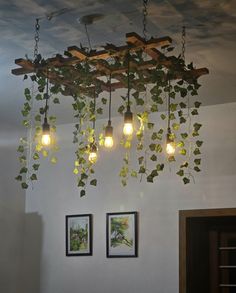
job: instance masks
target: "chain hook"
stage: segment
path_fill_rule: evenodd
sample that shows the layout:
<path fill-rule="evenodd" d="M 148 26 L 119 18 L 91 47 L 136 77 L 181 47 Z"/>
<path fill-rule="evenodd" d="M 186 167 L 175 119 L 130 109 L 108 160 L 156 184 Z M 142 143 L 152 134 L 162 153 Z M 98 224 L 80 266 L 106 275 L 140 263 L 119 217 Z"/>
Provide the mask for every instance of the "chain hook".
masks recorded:
<path fill-rule="evenodd" d="M 143 35 L 145 40 L 147 40 L 147 23 L 148 9 L 147 11 L 148 0 L 143 0 Z"/>
<path fill-rule="evenodd" d="M 35 27 L 35 34 L 34 41 L 35 39 L 34 54 L 34 60 L 37 60 L 38 55 L 39 39 L 39 33 L 40 29 L 39 18 L 36 18 Z"/>

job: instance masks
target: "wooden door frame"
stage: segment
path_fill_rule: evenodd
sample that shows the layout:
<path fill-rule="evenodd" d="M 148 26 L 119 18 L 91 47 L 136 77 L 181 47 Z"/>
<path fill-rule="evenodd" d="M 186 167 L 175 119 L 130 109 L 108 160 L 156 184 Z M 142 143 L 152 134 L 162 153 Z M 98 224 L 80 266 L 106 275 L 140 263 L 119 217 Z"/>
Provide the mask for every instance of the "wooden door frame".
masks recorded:
<path fill-rule="evenodd" d="M 187 282 L 187 251 L 186 246 L 187 242 L 186 227 L 187 220 L 190 218 L 213 217 L 219 217 L 236 216 L 236 208 L 220 208 L 218 209 L 208 209 L 186 210 L 180 210 L 179 213 L 179 293 L 187 293 L 186 280 Z"/>

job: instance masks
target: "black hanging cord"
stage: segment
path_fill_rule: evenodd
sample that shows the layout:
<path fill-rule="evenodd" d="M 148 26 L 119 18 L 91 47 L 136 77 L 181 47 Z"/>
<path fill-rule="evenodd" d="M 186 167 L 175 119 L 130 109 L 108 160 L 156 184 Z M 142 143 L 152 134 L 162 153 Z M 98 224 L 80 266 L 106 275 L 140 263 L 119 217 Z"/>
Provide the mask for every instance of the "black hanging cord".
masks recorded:
<path fill-rule="evenodd" d="M 127 60 L 128 64 L 127 65 L 127 85 L 128 87 L 127 100 L 128 103 L 127 106 L 130 107 L 130 54 L 128 51 Z"/>
<path fill-rule="evenodd" d="M 112 90 L 111 81 L 111 72 L 110 75 L 110 80 L 109 85 L 110 85 L 109 100 L 109 121 L 111 121 L 111 94 Z"/>
<path fill-rule="evenodd" d="M 45 119 L 47 119 L 48 106 L 49 94 L 49 79 L 48 74 L 49 76 L 49 71 L 47 67 L 47 75 L 46 90 L 46 97 L 45 95 L 46 99 L 45 112 Z"/>
<path fill-rule="evenodd" d="M 168 132 L 170 132 L 170 79 L 168 79 L 168 88 L 169 86 L 168 93 L 168 98 L 167 96 L 168 102 Z"/>
<path fill-rule="evenodd" d="M 93 111 L 94 115 L 93 124 L 93 128 L 95 131 L 95 125 L 96 119 L 95 118 L 96 104 L 96 89 L 94 89 L 94 107 Z"/>

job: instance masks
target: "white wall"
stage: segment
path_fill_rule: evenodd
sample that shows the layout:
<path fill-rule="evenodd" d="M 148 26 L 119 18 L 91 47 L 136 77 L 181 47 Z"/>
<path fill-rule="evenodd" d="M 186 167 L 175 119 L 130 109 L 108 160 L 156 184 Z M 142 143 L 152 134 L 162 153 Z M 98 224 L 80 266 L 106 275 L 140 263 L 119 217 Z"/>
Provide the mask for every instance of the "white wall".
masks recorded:
<path fill-rule="evenodd" d="M 42 218 L 42 223 L 38 232 L 42 238 L 42 247 L 40 265 L 40 293 L 72 293 L 76 292 L 85 293 L 174 293 L 178 292 L 178 209 L 225 207 L 236 207 L 236 155 L 235 151 L 236 141 L 235 125 L 236 121 L 236 103 L 214 106 L 201 108 L 201 119 L 204 125 L 201 133 L 204 141 L 203 152 L 203 171 L 195 177 L 197 183 L 184 186 L 179 178 L 167 170 L 153 184 L 131 180 L 126 188 L 121 187 L 118 176 L 121 160 L 120 151 L 107 152 L 101 151 L 96 170 L 99 184 L 97 188 L 89 187 L 85 198 L 80 198 L 72 172 L 74 156 L 74 151 L 71 141 L 72 124 L 61 126 L 58 131 L 58 135 L 61 140 L 60 160 L 57 166 L 52 166 L 48 163 L 44 163 L 39 175 L 40 181 L 27 193 L 26 208 L 27 213 L 38 213 Z M 105 255 L 105 217 L 107 212 L 116 212 L 119 211 L 139 211 L 139 257 L 131 259 L 107 259 Z M 65 214 L 93 213 L 94 217 L 94 251 L 93 256 L 83 257 L 65 257 Z M 113 119 L 121 132 L 122 119 Z"/>
<path fill-rule="evenodd" d="M 0 292 L 9 293 L 21 293 L 21 259 L 22 253 L 23 235 L 25 200 L 24 193 L 14 179 L 17 174 L 18 168 L 16 152 L 17 142 L 17 138 L 20 134 L 11 131 L 7 132 L 0 131 Z"/>

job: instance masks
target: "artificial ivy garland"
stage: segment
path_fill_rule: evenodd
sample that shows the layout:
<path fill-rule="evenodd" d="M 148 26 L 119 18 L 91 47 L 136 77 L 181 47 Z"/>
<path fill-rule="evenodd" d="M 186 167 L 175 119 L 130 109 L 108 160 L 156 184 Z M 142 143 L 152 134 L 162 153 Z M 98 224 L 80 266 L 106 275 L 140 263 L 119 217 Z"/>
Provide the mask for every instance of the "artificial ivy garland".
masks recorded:
<path fill-rule="evenodd" d="M 201 147 L 203 143 L 199 138 L 199 131 L 202 125 L 196 121 L 201 103 L 196 99 L 200 85 L 196 79 L 176 79 L 176 69 L 194 69 L 192 64 L 186 65 L 181 57 L 175 57 L 175 68 L 167 68 L 159 64 L 156 65 L 156 69 L 149 78 L 140 71 L 131 70 L 130 81 L 132 93 L 132 107 L 138 109 L 135 115 L 139 125 L 132 136 L 123 138 L 120 143 L 124 150 L 123 164 L 119 174 L 123 187 L 127 184 L 129 177 L 144 179 L 151 183 L 156 179 L 169 163 L 177 166 L 176 173 L 186 184 L 194 179 L 194 172 L 200 172 L 201 158 Z M 84 197 L 87 183 L 96 187 L 97 183 L 95 175 L 95 165 L 88 160 L 91 142 L 95 139 L 100 149 L 104 144 L 103 129 L 97 138 L 91 125 L 93 121 L 98 119 L 107 105 L 107 99 L 101 95 L 102 90 L 99 84 L 95 85 L 91 77 L 94 66 L 93 61 L 85 61 L 75 65 L 74 69 L 78 72 L 78 78 L 73 81 L 75 90 L 71 93 L 75 122 L 73 133 L 73 142 L 76 146 L 75 161 L 72 167 L 73 172 L 77 178 L 77 184 L 80 189 L 80 195 Z M 28 87 L 24 90 L 25 100 L 22 111 L 23 119 L 23 124 L 31 135 L 20 139 L 18 150 L 21 167 L 16 178 L 21 184 L 22 188 L 27 189 L 30 182 L 37 180 L 37 172 L 40 166 L 40 159 L 47 156 L 54 165 L 57 161 L 56 153 L 58 148 L 54 134 L 56 130 L 56 117 L 49 116 L 53 140 L 50 148 L 44 148 L 40 142 L 43 117 L 46 110 L 41 104 L 45 97 L 46 76 L 41 71 L 30 76 L 36 90 L 32 92 Z M 167 119 L 170 119 L 171 134 L 176 146 L 176 155 L 167 156 L 165 150 L 167 127 Z M 50 89 L 50 100 L 55 104 L 61 104 L 57 94 L 68 95 L 63 85 L 59 82 L 52 85 Z M 63 79 L 68 80 L 70 73 L 67 67 L 48 67 L 49 74 L 55 72 Z M 92 85 L 95 86 L 97 99 L 96 108 L 93 100 L 81 91 L 81 87 L 87 89 Z M 127 66 L 127 59 L 111 58 L 110 63 L 114 69 Z M 145 61 L 146 56 L 143 50 L 130 54 L 131 60 L 141 63 Z M 117 110 L 119 114 L 123 115 L 126 108 L 126 97 L 121 97 L 120 104 Z M 169 114 L 163 111 L 163 106 L 170 97 Z M 137 164 L 132 164 L 133 153 L 130 151 L 133 146 L 136 150 L 136 156 Z M 47 65 L 46 61 L 40 58 L 36 61 L 41 65 Z M 161 126 L 155 122 L 158 118 L 163 122 Z M 138 83 L 134 78 L 138 77 Z M 28 79 L 27 74 L 24 79 Z"/>

